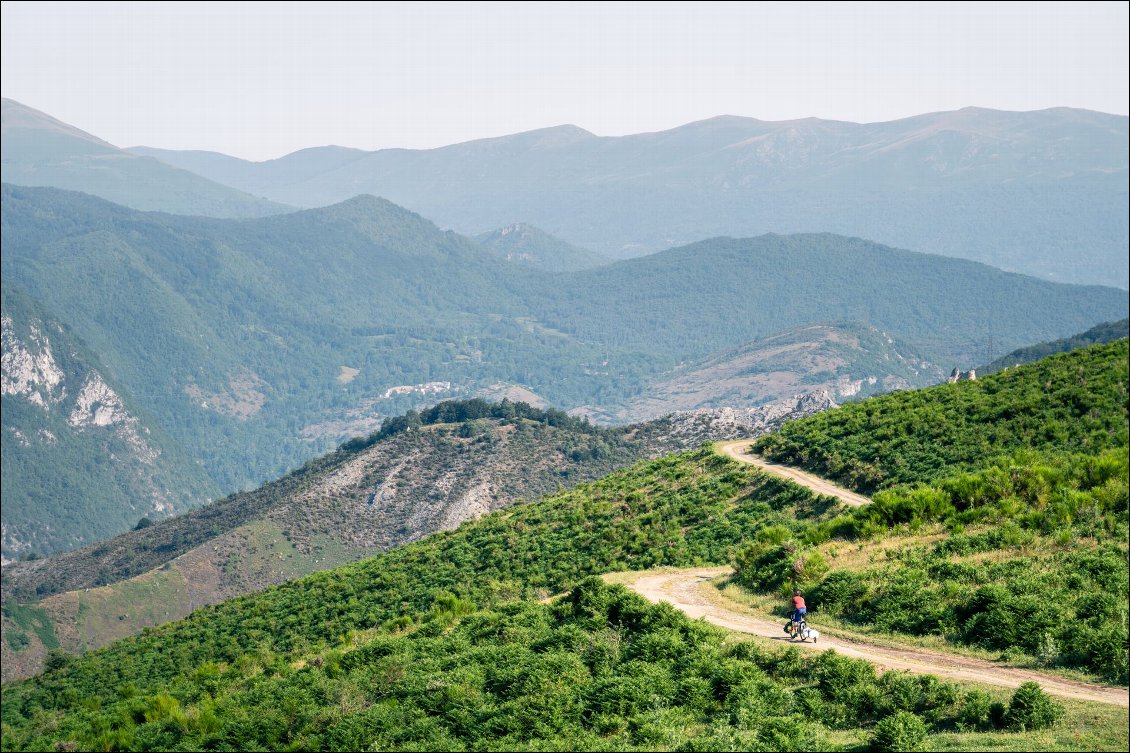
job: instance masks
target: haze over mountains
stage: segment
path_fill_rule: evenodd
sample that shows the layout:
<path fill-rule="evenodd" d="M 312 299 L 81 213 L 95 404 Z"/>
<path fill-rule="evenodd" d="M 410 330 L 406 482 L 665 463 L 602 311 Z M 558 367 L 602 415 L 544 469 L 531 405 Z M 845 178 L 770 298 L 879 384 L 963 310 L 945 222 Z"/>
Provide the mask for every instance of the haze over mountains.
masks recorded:
<path fill-rule="evenodd" d="M 182 152 L 143 147 L 132 150 L 256 195 L 297 206 L 325 206 L 364 192 L 382 196 L 463 233 L 478 234 L 516 222 L 528 222 L 568 242 L 620 259 L 719 235 L 829 231 L 920 251 L 967 258 L 1057 281 L 1128 286 L 1128 118 L 1066 107 L 1022 113 L 967 107 L 881 123 L 860 124 L 812 118 L 775 122 L 726 115 L 660 132 L 601 138 L 575 126 L 563 126 L 426 150 L 388 149 L 372 152 L 332 147 L 311 148 L 259 164 L 209 152 Z"/>
<path fill-rule="evenodd" d="M 383 197 L 464 234 L 480 236 L 514 226 L 533 226 L 561 241 L 534 241 L 540 251 L 504 250 L 521 263 L 552 270 L 591 267 L 602 257 L 627 258 L 714 236 L 827 231 L 920 251 L 971 259 L 1055 281 L 1130 286 L 1127 117 L 1069 108 L 1014 113 L 973 107 L 879 123 L 859 124 L 813 118 L 774 122 L 726 115 L 660 132 L 602 138 L 570 125 L 424 150 L 388 149 L 372 152 L 335 146 L 309 148 L 261 163 L 212 152 L 135 147 L 125 151 L 7 98 L 4 102 L 4 181 L 82 190 L 134 208 L 223 217 L 257 216 L 337 203 L 364 193 Z"/>

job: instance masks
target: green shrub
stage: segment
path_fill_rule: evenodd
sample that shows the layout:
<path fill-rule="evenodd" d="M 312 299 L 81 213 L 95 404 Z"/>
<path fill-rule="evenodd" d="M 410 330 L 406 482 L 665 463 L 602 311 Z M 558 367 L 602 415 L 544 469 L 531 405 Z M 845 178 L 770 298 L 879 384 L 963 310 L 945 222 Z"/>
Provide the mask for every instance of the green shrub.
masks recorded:
<path fill-rule="evenodd" d="M 833 616 L 847 611 L 854 611 L 867 595 L 869 588 L 863 577 L 850 571 L 836 571 L 829 574 L 820 584 L 810 591 L 809 595 L 813 609 Z"/>
<path fill-rule="evenodd" d="M 892 751 L 923 751 L 928 729 L 921 718 L 911 712 L 899 711 L 885 718 L 877 724 L 869 745 L 872 750 L 883 752 Z"/>
<path fill-rule="evenodd" d="M 967 692 L 964 696 L 956 717 L 959 728 L 967 730 L 982 729 L 992 724 L 991 711 L 993 703 L 989 694 L 980 690 L 974 689 Z"/>
<path fill-rule="evenodd" d="M 1063 714 L 1063 708 L 1052 700 L 1036 682 L 1026 682 L 1017 689 L 1012 698 L 1004 718 L 1004 724 L 1009 730 L 1022 731 L 1045 729 L 1053 725 Z"/>
<path fill-rule="evenodd" d="M 45 672 L 61 672 L 72 666 L 76 662 L 76 657 L 62 649 L 53 649 L 48 652 L 44 665 Z"/>

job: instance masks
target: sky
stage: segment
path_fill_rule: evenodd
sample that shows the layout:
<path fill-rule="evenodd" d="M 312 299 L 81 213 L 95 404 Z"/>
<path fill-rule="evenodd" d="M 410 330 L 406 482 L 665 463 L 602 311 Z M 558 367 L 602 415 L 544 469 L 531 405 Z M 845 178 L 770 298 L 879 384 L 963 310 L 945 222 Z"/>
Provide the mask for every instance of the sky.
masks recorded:
<path fill-rule="evenodd" d="M 0 88 L 3 94 L 122 147 L 141 145 L 178 149 L 207 149 L 261 161 L 307 147 L 335 144 L 365 149 L 392 147 L 425 148 L 569 123 L 605 136 L 661 130 L 726 113 L 777 121 L 810 116 L 869 123 L 971 105 L 1021 111 L 1066 105 L 1128 115 L 1128 3 L 598 3 L 106 3 L 2 2 Z"/>

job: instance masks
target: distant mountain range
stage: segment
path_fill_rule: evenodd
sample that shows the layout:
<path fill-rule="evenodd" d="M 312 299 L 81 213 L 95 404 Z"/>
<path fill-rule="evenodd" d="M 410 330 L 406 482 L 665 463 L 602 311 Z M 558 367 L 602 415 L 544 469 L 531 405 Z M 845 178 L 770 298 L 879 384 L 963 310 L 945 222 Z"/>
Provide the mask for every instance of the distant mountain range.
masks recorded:
<path fill-rule="evenodd" d="M 348 438 L 377 428 L 382 418 L 442 399 L 519 390 L 559 407 L 604 410 L 647 395 L 647 387 L 682 365 L 814 321 L 855 321 L 883 331 L 931 364 L 977 364 L 988 331 L 1001 349 L 1061 337 L 1127 314 L 1126 293 L 1110 288 L 1057 285 L 955 259 L 912 253 L 830 234 L 712 240 L 594 269 L 554 274 L 515 265 L 401 207 L 368 196 L 334 206 L 259 219 L 225 220 L 137 212 L 84 194 L 46 188 L 3 187 L 3 279 L 97 355 L 102 375 L 204 472 L 220 494 L 253 486 Z M 46 551 L 95 538 L 86 525 L 35 534 Z M 34 508 L 33 487 L 12 482 L 24 495 L 6 495 L 5 506 Z M 7 556 L 29 551 L 29 538 L 6 538 Z M 852 358 L 873 359 L 861 350 Z"/>
<path fill-rule="evenodd" d="M 86 192 L 136 209 L 221 217 L 256 217 L 288 211 L 292 208 L 260 198 L 151 158 L 130 153 L 39 111 L 4 97 L 0 109 L 3 179 L 7 183 L 30 186 L 49 186 Z"/>
<path fill-rule="evenodd" d="M 969 107 L 880 123 L 860 124 L 811 118 L 776 122 L 724 115 L 661 132 L 602 138 L 574 126 L 563 126 L 427 150 L 388 149 L 372 152 L 332 147 L 313 148 L 258 164 L 210 152 L 184 152 L 138 147 L 131 150 L 242 190 L 296 206 L 322 206 L 365 193 L 382 196 L 463 233 L 478 234 L 516 222 L 531 223 L 568 242 L 617 259 L 635 256 L 713 236 L 828 231 L 921 251 L 971 259 L 1050 280 L 1128 286 L 1128 118 L 1068 108 L 1019 113 Z"/>
<path fill-rule="evenodd" d="M 363 193 L 381 196 L 468 235 L 480 236 L 503 257 L 553 271 L 593 266 L 602 258 L 628 258 L 713 236 L 824 231 L 867 238 L 885 244 L 973 260 L 1055 281 L 1130 287 L 1127 117 L 1067 108 L 1020 113 L 972 108 L 870 124 L 808 119 L 774 122 L 726 115 L 656 133 L 601 138 L 572 125 L 424 150 L 388 149 L 371 152 L 334 146 L 310 148 L 267 162 L 251 162 L 219 153 L 135 147 L 127 151 L 7 98 L 3 103 L 4 182 L 80 190 L 138 209 L 222 217 L 252 217 L 338 203 Z M 536 226 L 557 239 L 547 248 L 544 239 L 503 238 L 498 228 Z"/>

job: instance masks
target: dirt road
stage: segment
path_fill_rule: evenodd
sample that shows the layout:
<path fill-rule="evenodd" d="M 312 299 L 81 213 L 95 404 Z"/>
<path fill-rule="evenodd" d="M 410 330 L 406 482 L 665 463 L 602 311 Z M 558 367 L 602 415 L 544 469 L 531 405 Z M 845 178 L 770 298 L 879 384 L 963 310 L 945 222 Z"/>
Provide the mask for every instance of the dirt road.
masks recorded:
<path fill-rule="evenodd" d="M 851 506 L 862 506 L 872 502 L 869 498 L 846 489 L 826 480 L 801 470 L 772 462 L 750 453 L 751 440 L 746 439 L 717 444 L 717 450 L 729 457 L 740 462 L 753 465 L 767 472 L 802 485 L 820 494 L 837 497 L 845 504 Z"/>
<path fill-rule="evenodd" d="M 988 661 L 911 647 L 895 648 L 881 646 L 858 640 L 821 635 L 816 645 L 810 642 L 792 644 L 810 650 L 835 650 L 842 655 L 866 660 L 885 670 L 905 670 L 920 674 L 932 674 L 948 680 L 969 681 L 1013 688 L 1033 679 L 1052 695 L 1125 707 L 1129 706 L 1127 689 L 1094 685 L 1027 670 L 1001 666 Z M 708 622 L 730 630 L 759 636 L 785 645 L 790 642 L 782 630 L 784 620 L 760 617 L 727 605 L 724 598 L 709 581 L 732 572 L 729 566 L 676 571 L 635 573 L 617 576 L 616 580 L 653 602 L 666 601 L 693 618 L 705 618 Z"/>

